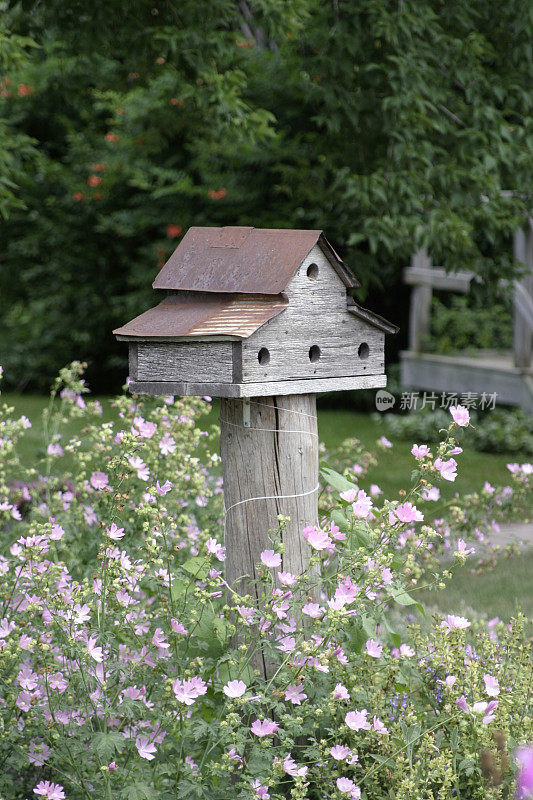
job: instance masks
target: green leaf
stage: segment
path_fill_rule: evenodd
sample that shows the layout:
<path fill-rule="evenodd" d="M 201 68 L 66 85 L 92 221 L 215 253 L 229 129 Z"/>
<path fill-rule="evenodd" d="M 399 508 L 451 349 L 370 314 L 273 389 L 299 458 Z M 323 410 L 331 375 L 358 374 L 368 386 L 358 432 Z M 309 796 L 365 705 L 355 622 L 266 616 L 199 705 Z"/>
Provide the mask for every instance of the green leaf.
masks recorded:
<path fill-rule="evenodd" d="M 324 481 L 338 491 L 346 491 L 352 489 L 357 489 L 358 487 L 336 471 L 328 467 L 323 466 L 320 470 L 320 473 Z"/>
<path fill-rule="evenodd" d="M 208 559 L 200 556 L 196 556 L 189 559 L 182 565 L 182 569 L 192 575 L 198 580 L 205 580 L 209 572 L 210 566 Z"/>
<path fill-rule="evenodd" d="M 98 732 L 93 735 L 92 744 L 97 755 L 103 760 L 108 761 L 112 760 L 115 751 L 120 752 L 124 749 L 126 742 L 123 736 L 115 732 Z"/>
<path fill-rule="evenodd" d="M 424 609 L 422 605 L 411 597 L 405 589 L 404 587 L 396 587 L 391 592 L 392 596 L 396 603 L 402 606 L 408 606 L 415 605 L 422 614 L 425 615 Z"/>
<path fill-rule="evenodd" d="M 157 800 L 160 796 L 159 792 L 154 788 L 143 782 L 136 781 L 135 783 L 123 788 L 121 793 L 121 797 L 124 800 Z"/>
<path fill-rule="evenodd" d="M 248 687 L 254 682 L 254 674 L 253 669 L 248 663 L 241 668 L 228 664 L 227 661 L 224 661 L 217 666 L 218 679 L 223 684 L 224 684 L 231 680 L 242 680 Z"/>

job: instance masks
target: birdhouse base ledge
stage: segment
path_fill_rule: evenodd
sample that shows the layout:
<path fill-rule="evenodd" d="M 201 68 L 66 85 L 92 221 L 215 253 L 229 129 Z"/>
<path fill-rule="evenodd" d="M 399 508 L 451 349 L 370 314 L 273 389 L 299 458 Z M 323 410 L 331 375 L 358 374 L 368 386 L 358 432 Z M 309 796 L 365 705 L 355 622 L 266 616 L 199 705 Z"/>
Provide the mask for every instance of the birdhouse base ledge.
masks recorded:
<path fill-rule="evenodd" d="M 288 380 L 275 382 L 247 383 L 209 383 L 129 381 L 129 392 L 136 394 L 194 396 L 203 396 L 235 398 L 307 394 L 351 390 L 381 388 L 386 387 L 387 379 L 385 374 L 314 379 Z"/>

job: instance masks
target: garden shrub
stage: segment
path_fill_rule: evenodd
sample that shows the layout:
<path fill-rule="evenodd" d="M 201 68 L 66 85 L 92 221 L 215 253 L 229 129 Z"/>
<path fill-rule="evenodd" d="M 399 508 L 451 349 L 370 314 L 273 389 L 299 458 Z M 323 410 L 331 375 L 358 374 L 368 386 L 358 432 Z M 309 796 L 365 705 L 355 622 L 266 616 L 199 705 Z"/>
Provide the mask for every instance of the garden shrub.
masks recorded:
<path fill-rule="evenodd" d="M 416 800 L 453 797 L 475 800 L 510 797 L 515 786 L 515 750 L 531 741 L 529 656 L 520 613 L 507 624 L 449 616 L 426 619 L 416 597 L 421 556 L 438 534 L 424 517 L 428 494 L 439 480 L 454 480 L 457 430 L 468 422 L 464 410 L 457 409 L 443 441 L 435 448 L 415 445 L 412 488 L 398 499 L 381 499 L 375 487 L 367 495 L 358 482 L 373 457 L 369 453 L 354 481 L 327 464 L 321 469 L 328 511 L 319 524 L 301 532 L 311 553 L 310 568 L 299 577 L 283 571 L 283 517 L 260 558 L 255 602 L 225 585 L 221 487 L 210 439 L 196 423 L 208 399 L 117 397 L 120 423 L 98 423 L 99 404 L 87 400 L 79 363 L 61 372 L 46 418 L 46 456 L 43 463 L 26 469 L 17 458 L 17 443 L 31 423 L 2 408 L 0 481 L 2 537 L 0 611 L 0 796 L 6 800 L 42 797 L 50 800 L 191 798 L 263 800 L 341 798 Z M 88 421 L 82 437 L 63 442 L 61 425 L 74 415 Z M 521 495 L 531 483 L 529 464 L 513 470 L 509 492 Z M 462 563 L 470 548 L 458 538 L 454 555 Z M 443 576 L 424 573 L 424 582 L 439 584 Z"/>
<path fill-rule="evenodd" d="M 496 409 L 482 414 L 471 411 L 472 426 L 465 433 L 465 441 L 470 447 L 483 452 L 493 452 L 533 454 L 533 416 L 517 409 Z M 440 438 L 440 431 L 448 425 L 449 413 L 442 409 L 432 409 L 428 408 L 405 415 L 379 415 L 379 419 L 383 420 L 388 433 L 400 438 L 411 440 L 416 438 L 431 442 L 437 442 Z"/>
<path fill-rule="evenodd" d="M 426 344 L 429 352 L 444 354 L 456 353 L 460 351 L 482 349 L 512 349 L 513 334 L 511 293 L 508 294 L 507 302 L 500 302 L 494 298 L 478 297 L 477 304 L 473 302 L 471 297 L 452 295 L 446 303 L 435 296 L 432 301 L 431 316 L 431 336 Z"/>

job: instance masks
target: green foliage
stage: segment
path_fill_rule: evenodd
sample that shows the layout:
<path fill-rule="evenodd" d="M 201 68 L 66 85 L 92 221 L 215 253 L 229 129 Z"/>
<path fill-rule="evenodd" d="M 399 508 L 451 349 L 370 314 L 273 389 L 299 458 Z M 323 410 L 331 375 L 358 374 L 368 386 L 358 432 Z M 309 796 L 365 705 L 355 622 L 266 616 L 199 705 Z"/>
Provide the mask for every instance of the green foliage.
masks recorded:
<path fill-rule="evenodd" d="M 447 305 L 438 298 L 433 298 L 431 314 L 431 337 L 426 347 L 429 352 L 444 354 L 471 349 L 510 349 L 512 345 L 512 310 L 509 303 L 496 302 L 473 305 L 469 297 L 452 295 Z"/>
<path fill-rule="evenodd" d="M 93 383 L 116 382 L 116 367 L 124 367 L 124 354 L 110 331 L 154 300 L 148 286 L 189 225 L 249 224 L 267 226 L 323 228 L 364 283 L 361 295 L 382 293 L 380 304 L 398 322 L 403 313 L 394 294 L 400 268 L 414 248 L 427 245 L 436 259 L 451 269 L 470 267 L 490 283 L 513 270 L 508 237 L 530 208 L 533 158 L 532 21 L 529 5 L 511 0 L 496 13 L 484 0 L 407 0 L 400 4 L 377 0 L 329 3 L 318 0 L 272 0 L 155 2 L 146 0 L 83 3 L 76 0 L 23 1 L 2 11 L 10 85 L 2 98 L 0 185 L 5 187 L 0 211 L 11 216 L 0 229 L 3 243 L 0 295 L 3 303 L 0 346 L 17 385 L 45 385 L 60 364 L 74 356 L 90 359 Z"/>
<path fill-rule="evenodd" d="M 471 413 L 472 428 L 468 428 L 465 433 L 465 442 L 471 447 L 484 452 L 497 452 L 533 455 L 533 417 L 520 410 L 497 409 L 478 416 L 475 411 Z M 406 415 L 389 415 L 383 418 L 388 432 L 403 439 L 424 442 L 435 442 L 440 440 L 440 430 L 448 424 L 449 414 L 442 409 L 433 410 L 425 410 Z"/>

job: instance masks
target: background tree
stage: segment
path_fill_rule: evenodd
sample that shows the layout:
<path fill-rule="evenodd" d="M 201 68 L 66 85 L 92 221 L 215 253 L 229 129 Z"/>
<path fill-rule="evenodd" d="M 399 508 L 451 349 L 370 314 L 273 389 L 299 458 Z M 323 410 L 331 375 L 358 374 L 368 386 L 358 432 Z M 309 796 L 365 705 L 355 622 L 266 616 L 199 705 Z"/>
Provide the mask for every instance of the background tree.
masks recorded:
<path fill-rule="evenodd" d="M 26 60 L 9 58 L 1 98 L 6 155 L 9 198 L 9 219 L 1 225 L 0 348 L 8 376 L 20 386 L 43 386 L 63 363 L 76 356 L 90 360 L 89 380 L 107 389 L 118 384 L 123 374 L 124 353 L 113 341 L 111 329 L 153 301 L 150 283 L 189 225 L 251 224 L 258 226 L 323 228 L 359 277 L 374 306 L 405 327 L 406 313 L 400 270 L 415 247 L 428 245 L 435 259 L 450 268 L 473 268 L 489 286 L 514 270 L 508 238 L 530 207 L 533 162 L 532 17 L 529 5 L 513 0 L 493 6 L 480 0 L 403 0 L 395 4 L 384 0 L 284 0 L 218 0 L 77 2 L 51 0 L 12 4 L 3 12 L 9 40 L 28 53 Z"/>

